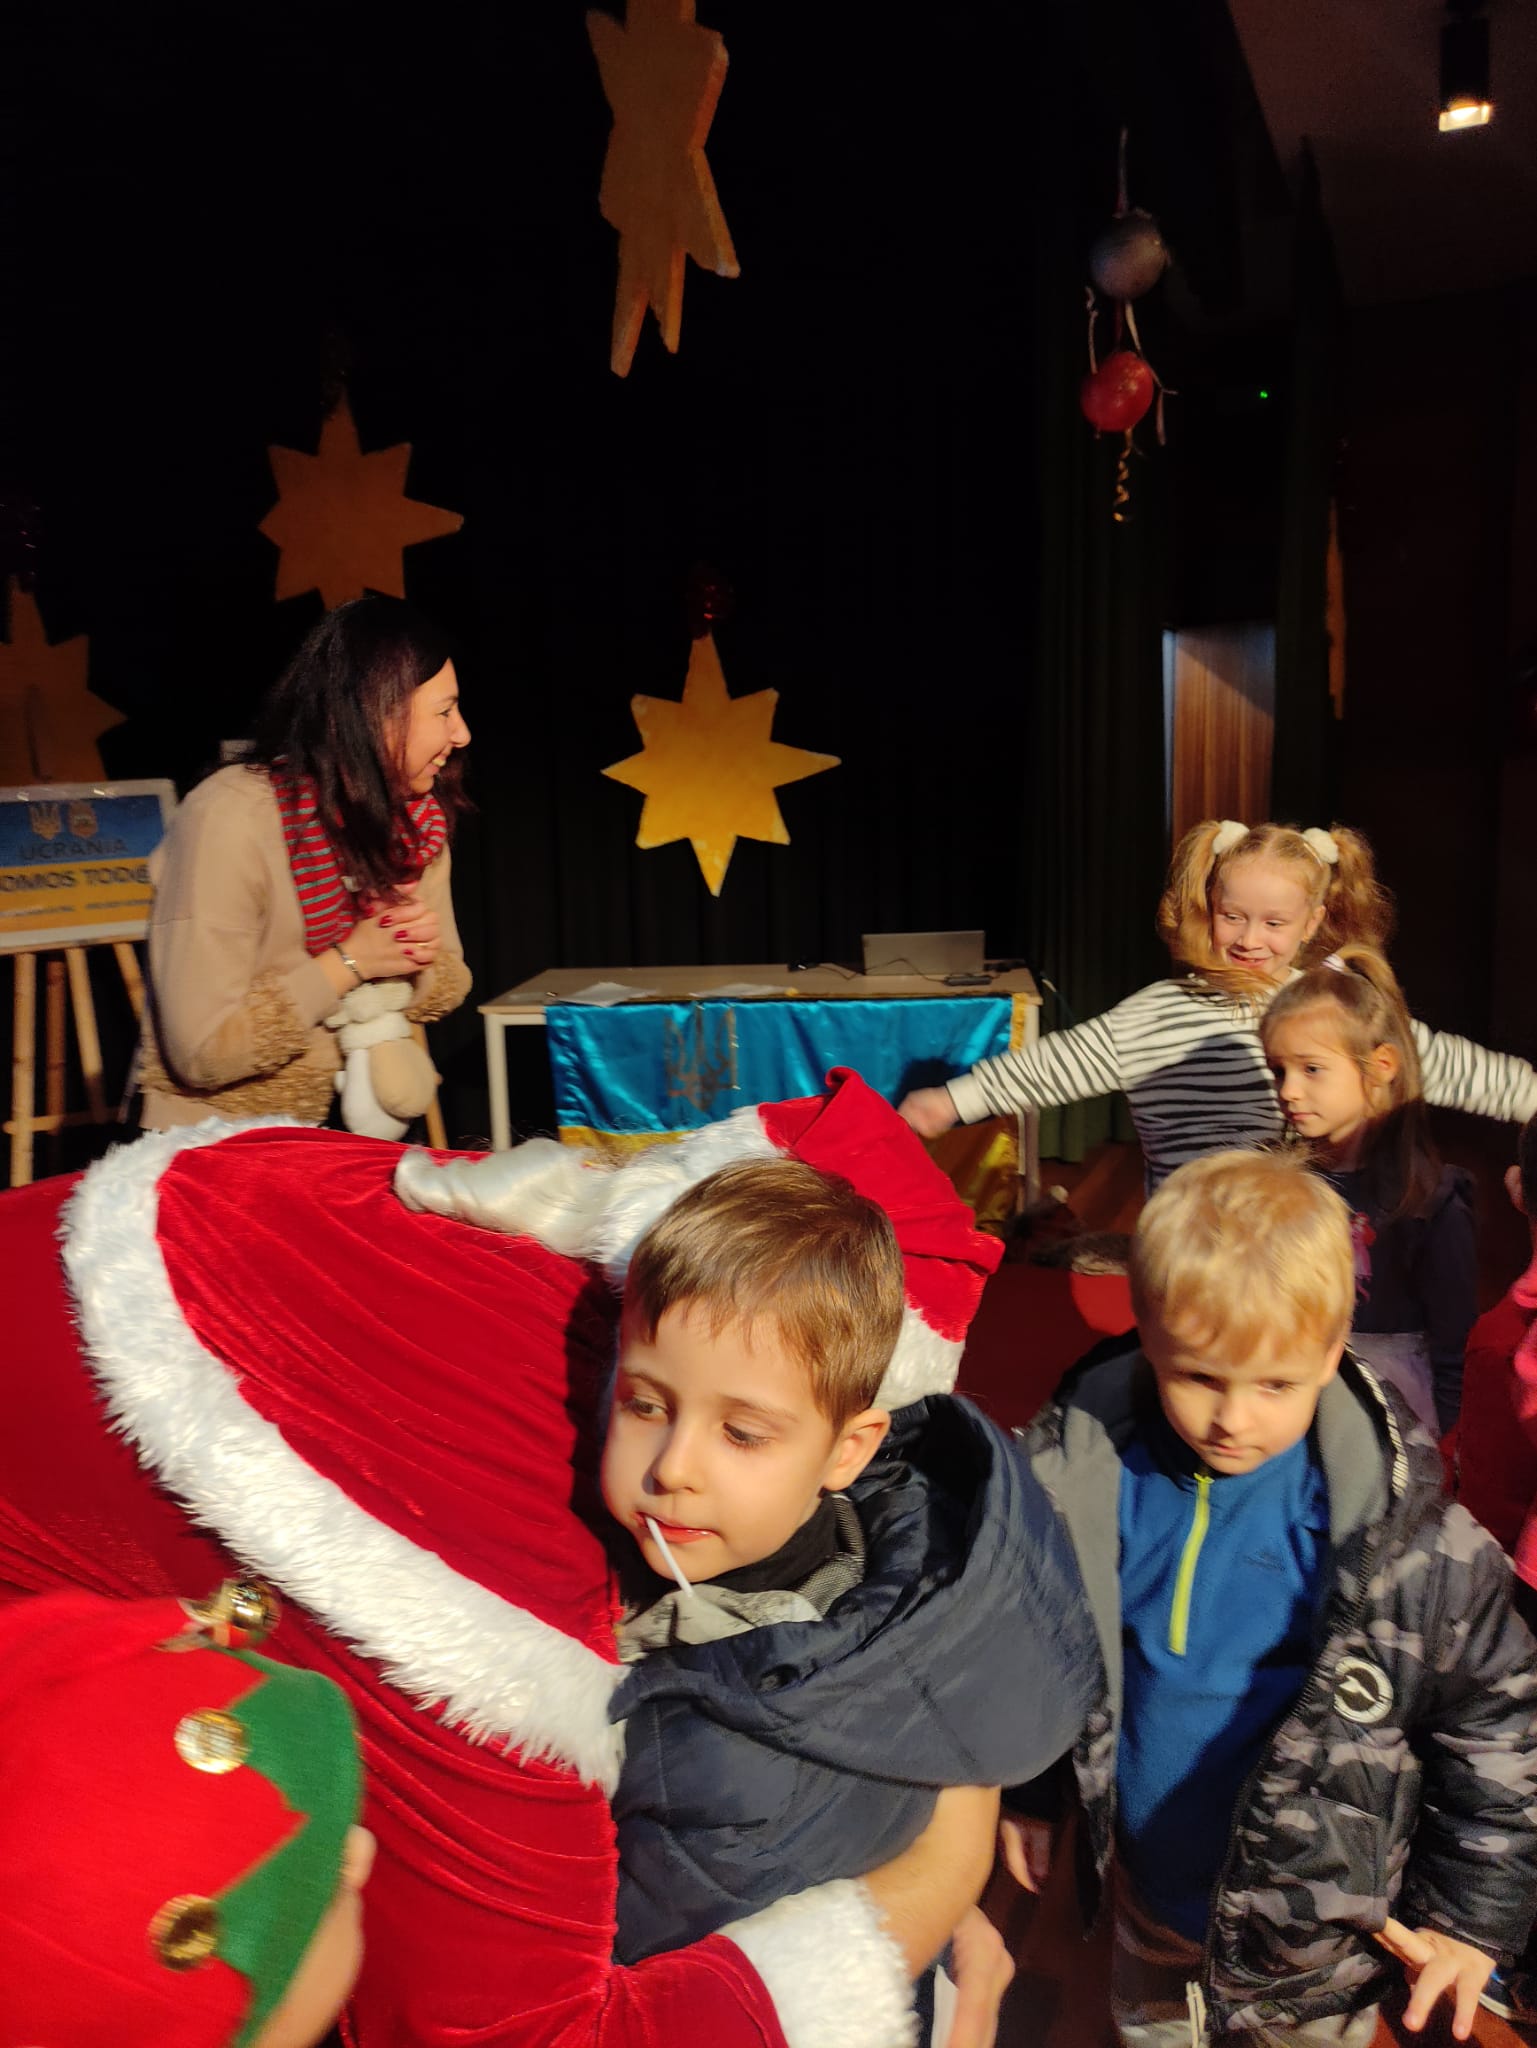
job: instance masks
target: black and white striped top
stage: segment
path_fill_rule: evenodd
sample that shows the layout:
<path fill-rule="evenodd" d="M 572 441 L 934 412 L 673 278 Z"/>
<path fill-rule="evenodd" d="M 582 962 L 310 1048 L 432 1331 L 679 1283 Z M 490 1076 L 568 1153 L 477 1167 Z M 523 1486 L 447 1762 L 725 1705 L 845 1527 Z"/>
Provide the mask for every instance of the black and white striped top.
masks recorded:
<path fill-rule="evenodd" d="M 1262 1147 L 1278 1138 L 1284 1125 L 1258 1032 L 1259 1011 L 1253 1004 L 1233 1000 L 1194 976 L 1155 982 L 1095 1019 L 1045 1037 L 1033 1047 L 987 1059 L 947 1085 L 963 1123 L 1024 1108 L 1057 1106 L 1125 1090 L 1146 1162 L 1149 1186 L 1155 1186 L 1181 1163 L 1216 1149 Z M 1537 1072 L 1523 1059 L 1489 1051 L 1465 1039 L 1434 1031 L 1414 1022 L 1426 1099 L 1433 1104 L 1519 1122 L 1537 1113 Z"/>

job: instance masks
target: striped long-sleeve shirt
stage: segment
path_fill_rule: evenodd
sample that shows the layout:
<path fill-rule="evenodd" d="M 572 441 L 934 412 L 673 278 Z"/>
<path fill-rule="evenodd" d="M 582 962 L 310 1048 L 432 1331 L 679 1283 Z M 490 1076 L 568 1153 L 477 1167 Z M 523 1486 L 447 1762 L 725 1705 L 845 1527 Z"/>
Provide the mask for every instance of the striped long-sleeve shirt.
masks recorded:
<path fill-rule="evenodd" d="M 1195 976 L 1154 982 L 1095 1019 L 1047 1036 L 1029 1049 L 997 1055 L 947 1083 L 961 1121 L 970 1123 L 992 1115 L 1065 1104 L 1125 1090 L 1153 1187 L 1186 1160 L 1228 1147 L 1255 1149 L 1274 1141 L 1282 1132 L 1282 1117 L 1259 1037 L 1257 1007 L 1229 998 Z M 1500 1119 L 1523 1122 L 1537 1111 L 1537 1074 L 1529 1063 L 1414 1023 L 1427 1101 Z"/>

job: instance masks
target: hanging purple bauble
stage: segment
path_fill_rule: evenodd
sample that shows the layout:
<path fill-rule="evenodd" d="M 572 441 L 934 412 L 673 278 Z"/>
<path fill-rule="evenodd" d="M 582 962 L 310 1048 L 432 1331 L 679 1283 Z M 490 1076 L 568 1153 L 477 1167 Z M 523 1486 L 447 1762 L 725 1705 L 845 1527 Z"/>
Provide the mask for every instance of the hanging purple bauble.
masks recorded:
<path fill-rule="evenodd" d="M 1089 269 L 1094 286 L 1107 297 L 1124 301 L 1140 298 L 1156 284 L 1170 260 L 1156 220 L 1143 210 L 1133 209 L 1117 216 L 1095 241 L 1090 252 Z"/>

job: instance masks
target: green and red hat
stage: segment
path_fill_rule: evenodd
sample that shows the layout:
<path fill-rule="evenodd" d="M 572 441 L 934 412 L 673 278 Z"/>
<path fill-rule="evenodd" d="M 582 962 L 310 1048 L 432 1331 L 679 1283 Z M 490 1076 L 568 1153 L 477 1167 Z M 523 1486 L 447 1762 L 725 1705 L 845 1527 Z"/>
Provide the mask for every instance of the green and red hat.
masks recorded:
<path fill-rule="evenodd" d="M 338 1889 L 346 1837 L 360 1810 L 361 1776 L 352 1711 L 340 1689 L 320 1675 L 286 1667 L 240 1645 L 261 1635 L 259 1593 L 193 1610 L 174 1600 L 116 1601 L 70 1592 L 33 1597 L 0 1611 L 0 2048 L 245 2048 L 276 2010 Z"/>

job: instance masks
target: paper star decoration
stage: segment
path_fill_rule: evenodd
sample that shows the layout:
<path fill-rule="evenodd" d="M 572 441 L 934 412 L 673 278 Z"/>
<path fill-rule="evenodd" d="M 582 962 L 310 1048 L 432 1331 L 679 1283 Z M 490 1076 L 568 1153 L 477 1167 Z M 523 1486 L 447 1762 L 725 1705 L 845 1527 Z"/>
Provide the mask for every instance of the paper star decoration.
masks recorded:
<path fill-rule="evenodd" d="M 630 702 L 644 751 L 602 770 L 604 774 L 646 794 L 635 844 L 645 850 L 686 837 L 691 841 L 707 886 L 718 897 L 738 836 L 788 845 L 789 836 L 773 790 L 839 765 L 839 758 L 781 744 L 770 737 L 779 692 L 765 689 L 735 700 L 729 696 L 713 637 L 706 635 L 694 642 L 681 703 L 636 694 Z"/>
<path fill-rule="evenodd" d="M 274 444 L 267 450 L 280 499 L 260 523 L 260 530 L 280 548 L 275 595 L 279 601 L 317 588 L 327 609 L 369 591 L 404 598 L 403 548 L 459 530 L 463 515 L 407 498 L 404 491 L 412 444 L 404 443 L 364 455 L 345 395 L 322 428 L 315 456 Z"/>
<path fill-rule="evenodd" d="M 599 201 L 602 216 L 619 234 L 619 267 L 611 345 L 611 368 L 620 377 L 628 373 L 648 304 L 655 313 L 666 349 L 676 353 L 679 338 L 685 254 L 722 276 L 739 276 L 739 266 L 703 149 L 729 61 L 722 38 L 695 22 L 695 0 L 628 0 L 624 26 L 600 10 L 587 13 L 588 31 L 614 121 L 604 166 Z"/>
<path fill-rule="evenodd" d="M 104 733 L 123 722 L 120 715 L 87 688 L 89 638 L 80 635 L 50 646 L 33 596 L 8 585 L 9 641 L 0 645 L 0 783 L 17 786 L 39 782 L 98 782 L 105 774 L 98 743 Z"/>

